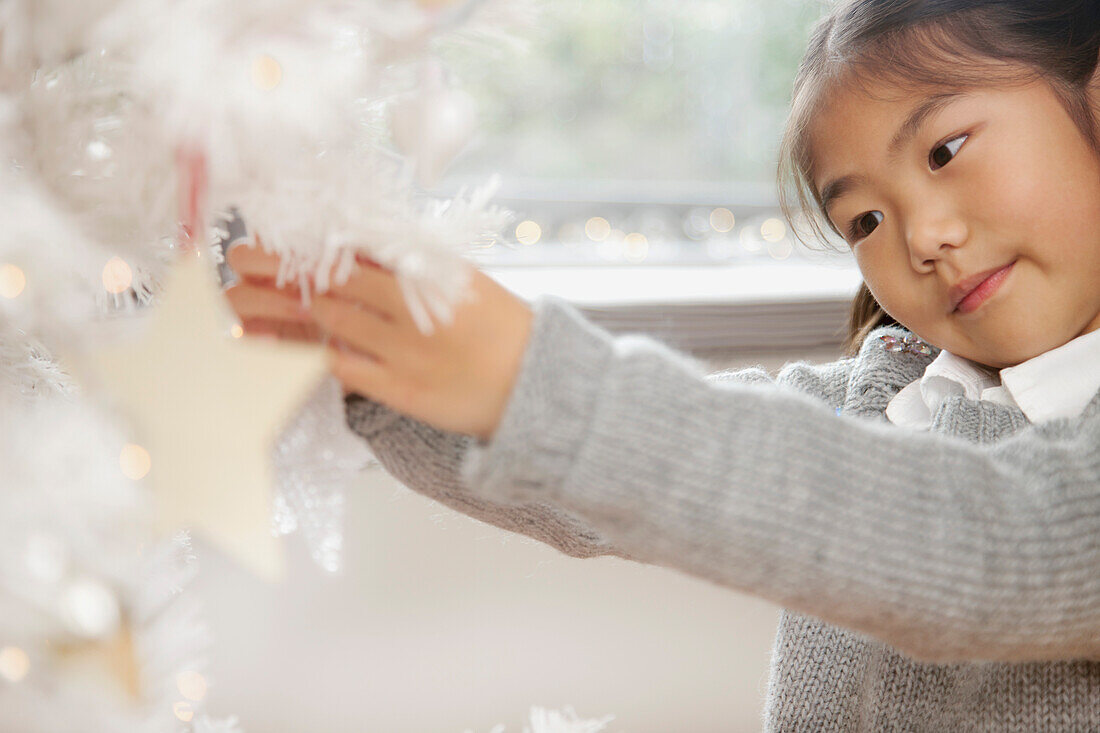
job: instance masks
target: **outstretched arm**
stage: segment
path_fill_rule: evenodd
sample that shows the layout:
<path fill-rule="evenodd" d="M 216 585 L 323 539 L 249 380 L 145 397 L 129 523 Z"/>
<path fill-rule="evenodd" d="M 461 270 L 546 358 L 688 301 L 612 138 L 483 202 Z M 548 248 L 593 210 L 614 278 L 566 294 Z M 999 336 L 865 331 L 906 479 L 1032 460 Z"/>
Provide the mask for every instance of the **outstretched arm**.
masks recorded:
<path fill-rule="evenodd" d="M 835 405 L 790 389 L 709 379 L 694 364 L 644 336 L 610 336 L 561 300 L 546 295 L 536 303 L 532 336 L 512 395 L 492 440 L 471 445 L 461 472 L 472 492 L 498 502 L 543 501 L 568 511 L 636 560 L 674 568 L 878 637 L 917 658 L 932 661 L 1100 658 L 1100 399 L 1078 420 L 1031 426 L 999 442 L 983 445 L 948 436 L 900 429 L 882 421 L 836 415 Z M 864 368 L 875 346 L 867 343 L 853 374 Z"/>
<path fill-rule="evenodd" d="M 503 529 L 524 534 L 547 544 L 568 555 L 581 558 L 605 555 L 626 556 L 610 545 L 606 538 L 565 511 L 544 502 L 533 501 L 520 505 L 504 504 L 470 493 L 459 477 L 459 469 L 466 452 L 475 439 L 471 436 L 443 431 L 395 412 L 386 406 L 357 394 L 350 394 L 345 398 L 348 424 L 352 431 L 364 438 L 384 469 L 404 485 L 455 510 Z"/>
<path fill-rule="evenodd" d="M 353 393 L 345 398 L 348 427 L 366 441 L 385 470 L 404 485 L 455 510 L 503 529 L 523 534 L 545 543 L 566 554 L 582 558 L 611 554 L 633 560 L 630 555 L 611 544 L 607 537 L 556 505 L 542 501 L 530 501 L 517 504 L 473 493 L 461 478 L 460 471 L 468 450 L 478 441 L 472 436 L 444 431 L 403 415 L 367 397 Z M 801 366 L 798 383 L 809 389 L 838 396 L 843 387 L 844 368 Z M 718 382 L 771 383 L 769 374 L 758 368 L 716 372 L 707 378 Z"/>
<path fill-rule="evenodd" d="M 531 309 L 484 275 L 474 279 L 474 302 L 465 306 L 455 322 L 432 338 L 426 338 L 414 329 L 393 273 L 369 261 L 334 291 L 374 314 L 357 309 L 350 313 L 351 334 L 366 351 L 385 347 L 392 377 L 380 383 L 375 361 L 367 364 L 374 386 L 383 386 L 391 397 L 400 397 L 412 408 L 482 422 L 484 406 L 503 402 L 508 396 L 498 383 L 502 378 L 487 378 L 501 369 L 514 373 L 523 344 L 519 338 L 528 330 Z M 466 432 L 452 432 L 415 419 L 353 391 L 345 400 L 349 427 L 368 441 L 384 468 L 410 488 L 481 520 L 538 539 L 572 556 L 585 557 L 607 554 L 629 556 L 573 514 L 537 498 L 517 505 L 470 493 L 458 473 L 467 451 L 477 440 Z M 240 280 L 226 291 L 227 298 L 242 320 L 246 333 L 273 335 L 283 338 L 317 340 L 324 330 L 300 306 L 300 294 L 294 284 L 279 289 L 275 285 L 281 265 L 277 256 L 247 244 L 230 248 L 227 259 Z M 769 377 L 760 369 L 715 374 L 715 379 L 769 382 Z M 815 390 L 821 381 L 813 378 L 807 384 Z M 498 418 L 503 404 L 495 404 L 493 411 Z M 430 352 L 432 358 L 421 358 L 422 350 Z"/>

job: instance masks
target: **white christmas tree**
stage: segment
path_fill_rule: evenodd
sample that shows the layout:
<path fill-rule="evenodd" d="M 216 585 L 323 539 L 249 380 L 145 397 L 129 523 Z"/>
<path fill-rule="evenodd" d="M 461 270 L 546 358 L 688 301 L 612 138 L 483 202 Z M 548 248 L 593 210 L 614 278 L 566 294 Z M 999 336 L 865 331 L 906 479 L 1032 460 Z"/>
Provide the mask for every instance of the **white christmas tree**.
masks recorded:
<path fill-rule="evenodd" d="M 425 193 L 473 133 L 472 99 L 448 84 L 433 43 L 512 43 L 514 29 L 530 20 L 531 7 L 513 0 L 4 0 L 0 2 L 0 271 L 0 408 L 6 416 L 0 448 L 0 684 L 0 730 L 176 731 L 232 733 L 237 723 L 206 716 L 205 628 L 186 586 L 196 567 L 185 531 L 165 536 L 158 501 L 149 488 L 149 448 L 133 441 L 133 415 L 117 414 L 94 378 L 74 378 L 61 354 L 91 354 L 137 330 L 156 311 L 184 252 L 199 256 L 212 276 L 221 257 L 229 219 L 243 220 L 284 263 L 278 281 L 298 283 L 305 298 L 346 276 L 360 253 L 396 272 L 411 313 L 425 331 L 446 320 L 468 282 L 467 253 L 494 240 L 509 214 L 490 205 L 493 184 L 445 200 Z M 277 443 L 276 530 L 302 529 L 321 567 L 334 571 L 339 563 L 340 478 L 361 463 L 362 456 L 333 450 L 342 416 L 336 386 L 324 381 Z M 537 730 L 600 730 L 541 712 Z"/>

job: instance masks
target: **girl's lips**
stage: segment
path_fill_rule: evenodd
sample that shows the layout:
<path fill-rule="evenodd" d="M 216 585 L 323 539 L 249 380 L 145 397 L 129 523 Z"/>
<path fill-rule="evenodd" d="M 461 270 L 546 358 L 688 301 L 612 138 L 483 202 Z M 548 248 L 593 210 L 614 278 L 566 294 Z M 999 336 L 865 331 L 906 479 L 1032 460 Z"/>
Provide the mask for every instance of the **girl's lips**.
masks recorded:
<path fill-rule="evenodd" d="M 1007 277 L 1015 263 L 1013 262 L 991 273 L 983 279 L 958 302 L 955 311 L 961 314 L 971 313 L 976 310 L 991 296 L 996 292 Z"/>

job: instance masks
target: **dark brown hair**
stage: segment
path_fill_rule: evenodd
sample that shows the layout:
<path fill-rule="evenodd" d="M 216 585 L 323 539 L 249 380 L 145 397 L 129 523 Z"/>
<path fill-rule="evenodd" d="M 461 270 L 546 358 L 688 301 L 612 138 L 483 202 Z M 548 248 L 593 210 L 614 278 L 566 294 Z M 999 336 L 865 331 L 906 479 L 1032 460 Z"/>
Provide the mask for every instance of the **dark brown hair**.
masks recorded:
<path fill-rule="evenodd" d="M 900 90 L 917 90 L 934 86 L 941 91 L 1038 80 L 1047 82 L 1084 136 L 1100 151 L 1094 111 L 1089 104 L 1089 88 L 1100 54 L 1100 0 L 842 0 L 815 26 L 795 80 L 791 108 L 781 145 L 778 175 L 780 204 L 798 239 L 827 243 L 831 233 L 841 236 L 827 216 L 813 181 L 813 161 L 808 138 L 808 126 L 824 98 L 841 84 L 863 85 L 873 79 L 895 85 Z M 844 349 L 850 355 L 855 353 L 868 333 L 878 326 L 897 323 L 877 302 L 866 284 L 862 284 L 851 309 Z"/>

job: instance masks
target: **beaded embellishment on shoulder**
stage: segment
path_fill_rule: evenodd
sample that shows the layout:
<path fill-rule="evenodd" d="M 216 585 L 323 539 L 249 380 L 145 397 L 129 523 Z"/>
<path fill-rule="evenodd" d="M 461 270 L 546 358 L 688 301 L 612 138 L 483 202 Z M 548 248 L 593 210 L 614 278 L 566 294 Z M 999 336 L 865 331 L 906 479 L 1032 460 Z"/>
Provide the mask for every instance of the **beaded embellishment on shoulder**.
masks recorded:
<path fill-rule="evenodd" d="M 931 346 L 925 342 L 913 335 L 909 335 L 899 338 L 889 335 L 883 335 L 879 338 L 884 344 L 884 350 L 890 352 L 900 352 L 921 355 L 929 355 L 931 352 Z"/>

